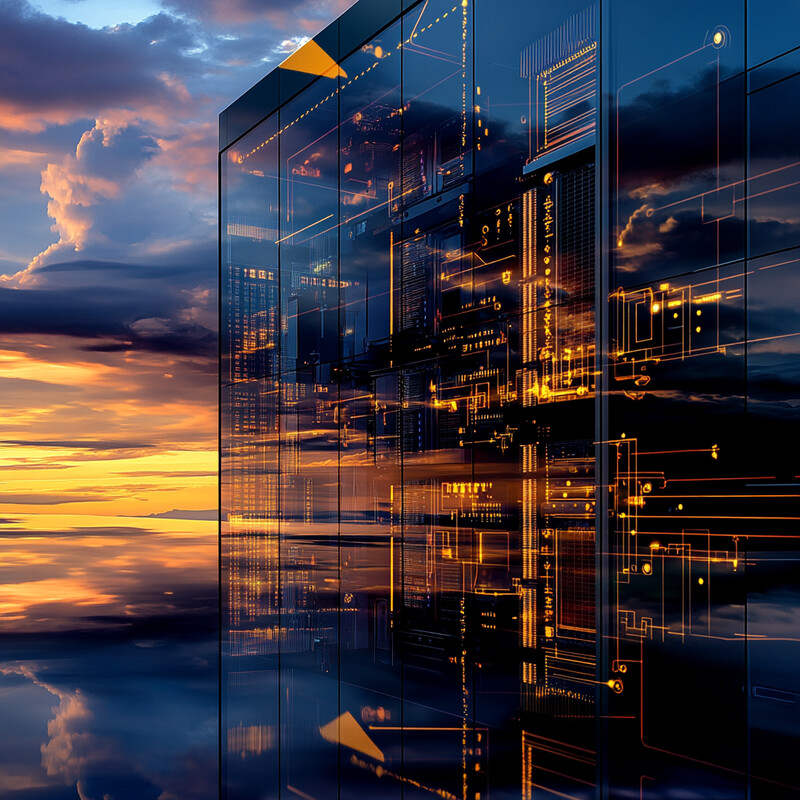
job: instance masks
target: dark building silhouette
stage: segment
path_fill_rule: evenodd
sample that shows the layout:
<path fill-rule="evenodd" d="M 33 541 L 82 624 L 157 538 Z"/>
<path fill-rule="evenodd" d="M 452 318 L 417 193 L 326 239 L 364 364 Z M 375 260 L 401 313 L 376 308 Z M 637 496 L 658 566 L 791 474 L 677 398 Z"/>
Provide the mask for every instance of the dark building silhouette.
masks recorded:
<path fill-rule="evenodd" d="M 800 797 L 800 593 L 797 583 L 800 410 L 800 4 L 787 0 L 536 2 L 525 0 L 361 0 L 221 114 L 221 435 L 223 623 L 223 789 L 226 798 L 519 800 L 688 797 L 763 800 Z"/>

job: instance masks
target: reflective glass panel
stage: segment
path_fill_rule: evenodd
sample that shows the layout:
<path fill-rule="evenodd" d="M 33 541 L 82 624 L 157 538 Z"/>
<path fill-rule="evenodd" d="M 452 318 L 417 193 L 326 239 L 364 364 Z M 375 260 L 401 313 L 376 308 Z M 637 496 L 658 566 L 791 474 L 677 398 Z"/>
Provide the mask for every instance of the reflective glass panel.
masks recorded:
<path fill-rule="evenodd" d="M 222 430 L 226 792 L 233 798 L 517 800 L 709 797 L 719 800 L 788 800 L 800 792 L 794 753 L 800 741 L 796 668 L 797 376 L 797 110 L 800 40 L 796 31 L 769 32 L 784 4 L 723 0 L 653 4 L 622 0 L 572 0 L 551 5 L 510 0 L 391 1 L 352 11 L 302 50 L 277 83 L 304 90 L 222 156 Z M 355 39 L 383 10 L 386 22 L 353 51 Z M 338 64 L 325 49 L 336 39 L 347 56 Z"/>
<path fill-rule="evenodd" d="M 754 66 L 798 47 L 797 32 L 800 27 L 800 5 L 794 0 L 751 0 L 748 4 L 748 66 Z"/>
<path fill-rule="evenodd" d="M 750 139 L 748 187 L 748 223 L 750 254 L 757 255 L 797 245 L 800 241 L 800 220 L 796 214 L 800 200 L 800 143 L 796 134 L 800 120 L 800 110 L 796 101 L 800 90 L 800 73 L 787 78 L 780 68 L 782 60 L 758 69 L 759 73 L 770 67 L 770 76 L 778 81 L 750 94 L 749 101 Z"/>
<path fill-rule="evenodd" d="M 278 350 L 280 322 L 278 296 L 278 215 L 279 199 L 277 117 L 271 117 L 221 156 L 221 257 L 222 328 L 221 345 L 221 558 L 223 622 L 222 745 L 225 783 L 233 795 L 246 790 L 258 776 L 274 794 L 277 788 L 278 687 L 276 658 L 279 650 L 278 495 Z"/>
<path fill-rule="evenodd" d="M 609 100 L 610 104 L 608 164 L 611 196 L 610 245 L 613 249 L 614 281 L 623 286 L 734 260 L 744 255 L 745 143 L 743 124 L 744 104 L 744 2 L 678 3 L 653 7 L 626 0 L 608 2 Z"/>

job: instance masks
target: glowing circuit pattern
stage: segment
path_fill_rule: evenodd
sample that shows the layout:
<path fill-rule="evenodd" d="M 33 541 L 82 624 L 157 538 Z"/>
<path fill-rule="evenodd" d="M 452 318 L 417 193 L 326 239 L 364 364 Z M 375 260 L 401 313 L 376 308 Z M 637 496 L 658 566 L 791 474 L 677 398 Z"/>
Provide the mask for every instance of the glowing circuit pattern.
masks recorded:
<path fill-rule="evenodd" d="M 462 0 L 422 0 L 340 63 L 307 44 L 287 68 L 321 77 L 223 153 L 222 229 L 223 745 L 227 797 L 503 799 L 704 796 L 763 800 L 800 795 L 800 778 L 789 754 L 800 741 L 796 592 L 791 573 L 798 544 L 797 363 L 800 328 L 791 301 L 800 285 L 800 236 L 793 195 L 800 152 L 784 139 L 772 145 L 755 112 L 796 78 L 785 63 L 744 64 L 744 32 L 732 5 L 680 3 L 681 29 L 657 35 L 633 2 L 552 4 L 534 14 L 525 0 Z M 612 16 L 605 42 L 598 31 L 601 12 Z"/>

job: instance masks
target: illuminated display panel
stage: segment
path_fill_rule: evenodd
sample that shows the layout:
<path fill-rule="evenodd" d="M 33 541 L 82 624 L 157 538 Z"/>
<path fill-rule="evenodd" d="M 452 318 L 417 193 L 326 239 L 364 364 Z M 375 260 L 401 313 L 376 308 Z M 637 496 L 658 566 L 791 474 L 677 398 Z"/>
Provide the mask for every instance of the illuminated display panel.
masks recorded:
<path fill-rule="evenodd" d="M 223 790 L 226 798 L 444 798 L 464 800 L 715 797 L 767 800 L 800 796 L 794 753 L 800 743 L 796 586 L 798 466 L 798 267 L 796 195 L 798 71 L 781 35 L 768 44 L 766 16 L 737 2 L 672 3 L 667 13 L 627 0 L 531 5 L 528 0 L 436 0 L 366 7 L 363 0 L 223 114 L 221 166 L 221 424 L 223 627 Z M 372 33 L 353 42 L 350 28 Z M 759 54 L 746 56 L 749 35 Z"/>

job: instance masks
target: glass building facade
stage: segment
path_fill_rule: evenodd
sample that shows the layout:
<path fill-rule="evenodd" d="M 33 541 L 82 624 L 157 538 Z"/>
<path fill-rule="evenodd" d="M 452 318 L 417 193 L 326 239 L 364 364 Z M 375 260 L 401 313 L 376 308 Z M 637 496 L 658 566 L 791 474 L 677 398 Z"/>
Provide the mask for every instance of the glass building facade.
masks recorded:
<path fill-rule="evenodd" d="M 661 799 L 778 800 L 800 797 L 800 502 L 800 4 L 794 0 L 599 0 L 362 0 L 221 114 L 220 181 L 222 588 L 223 605 L 222 744 L 224 798 L 231 800 L 419 800 Z"/>

